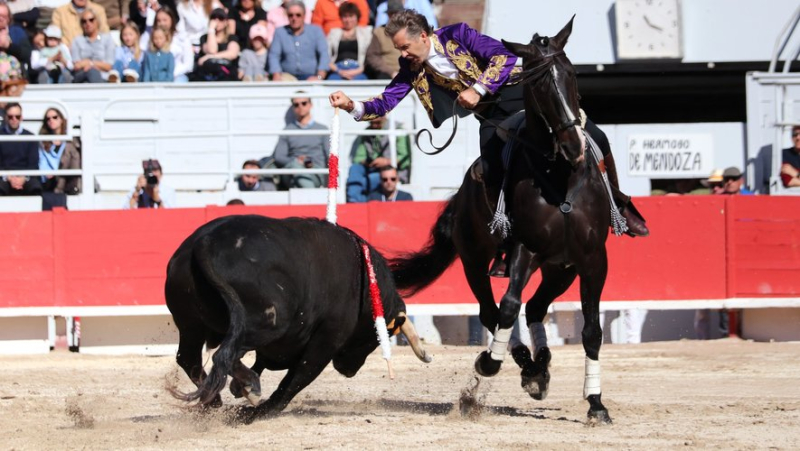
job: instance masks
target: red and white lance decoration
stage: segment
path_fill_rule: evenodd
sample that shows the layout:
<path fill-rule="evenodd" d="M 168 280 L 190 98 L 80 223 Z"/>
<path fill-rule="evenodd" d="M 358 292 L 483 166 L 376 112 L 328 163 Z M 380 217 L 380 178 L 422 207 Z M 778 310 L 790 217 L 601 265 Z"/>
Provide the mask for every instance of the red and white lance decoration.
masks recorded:
<path fill-rule="evenodd" d="M 365 243 L 362 243 L 362 250 L 365 258 L 369 279 L 369 287 L 372 304 L 372 312 L 376 330 L 379 340 L 383 358 L 386 360 L 389 370 L 390 378 L 394 380 L 394 372 L 391 363 L 391 346 L 389 339 L 380 292 L 370 254 L 369 246 Z"/>
<path fill-rule="evenodd" d="M 338 187 L 339 167 L 339 155 L 340 127 L 339 108 L 335 108 L 335 111 L 331 126 L 329 165 L 328 196 L 327 203 L 326 220 L 333 224 L 337 224 L 337 215 L 336 211 L 337 205 L 337 201 L 336 196 Z"/>
<path fill-rule="evenodd" d="M 362 250 L 366 263 L 368 274 L 373 317 L 383 356 L 387 362 L 390 378 L 394 379 L 395 375 L 391 363 L 391 348 L 379 288 L 372 263 L 368 245 L 362 242 Z M 339 146 L 340 126 L 339 109 L 336 108 L 331 125 L 329 167 L 328 196 L 327 203 L 326 220 L 333 224 L 337 224 L 337 216 L 336 212 L 337 204 L 336 196 L 338 187 L 339 167 Z"/>

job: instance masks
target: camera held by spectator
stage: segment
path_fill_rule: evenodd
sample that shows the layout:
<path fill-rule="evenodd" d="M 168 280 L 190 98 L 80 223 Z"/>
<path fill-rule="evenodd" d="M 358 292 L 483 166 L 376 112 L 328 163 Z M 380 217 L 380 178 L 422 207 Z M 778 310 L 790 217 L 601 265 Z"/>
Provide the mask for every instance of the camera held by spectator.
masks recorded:
<path fill-rule="evenodd" d="M 159 181 L 158 177 L 156 176 L 155 171 L 161 171 L 160 165 L 157 160 L 150 159 L 143 161 L 143 166 L 146 184 L 151 187 L 158 185 Z"/>
<path fill-rule="evenodd" d="M 129 194 L 124 208 L 132 209 L 141 208 L 172 208 L 175 204 L 175 194 L 173 190 L 162 183 L 163 172 L 159 161 L 155 159 L 149 159 L 142 161 L 143 173 L 138 176 L 137 182 L 134 188 Z"/>

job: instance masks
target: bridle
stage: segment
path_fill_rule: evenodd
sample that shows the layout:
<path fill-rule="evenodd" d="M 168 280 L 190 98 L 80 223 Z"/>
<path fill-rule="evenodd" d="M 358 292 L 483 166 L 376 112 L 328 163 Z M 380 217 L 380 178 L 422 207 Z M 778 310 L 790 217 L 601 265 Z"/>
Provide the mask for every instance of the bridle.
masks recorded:
<path fill-rule="evenodd" d="M 558 133 L 571 127 L 580 126 L 581 122 L 572 111 L 558 85 L 557 80 L 557 70 L 555 64 L 555 58 L 566 54 L 563 49 L 549 54 L 543 55 L 535 60 L 536 66 L 524 70 L 516 74 L 518 83 L 532 85 L 525 87 L 529 89 L 549 77 L 558 96 L 560 104 L 567 119 L 555 127 L 550 126 L 553 133 Z M 445 143 L 440 147 L 434 145 L 431 131 L 427 129 L 420 129 L 415 136 L 415 144 L 420 151 L 428 155 L 437 155 L 451 144 L 457 131 L 459 117 L 456 113 L 458 105 L 456 97 L 453 102 L 452 110 L 453 124 L 453 131 Z M 430 152 L 423 150 L 419 143 L 420 137 L 423 133 L 427 133 L 429 137 L 429 143 L 435 150 Z M 526 142 L 513 131 L 500 126 L 499 122 L 495 123 L 496 127 L 523 144 Z M 542 109 L 534 94 L 533 99 L 539 113 L 545 124 L 550 125 L 542 113 Z M 478 105 L 496 104 L 505 99 L 498 97 L 494 99 L 478 102 Z M 478 119 L 493 122 L 476 111 L 471 111 Z"/>

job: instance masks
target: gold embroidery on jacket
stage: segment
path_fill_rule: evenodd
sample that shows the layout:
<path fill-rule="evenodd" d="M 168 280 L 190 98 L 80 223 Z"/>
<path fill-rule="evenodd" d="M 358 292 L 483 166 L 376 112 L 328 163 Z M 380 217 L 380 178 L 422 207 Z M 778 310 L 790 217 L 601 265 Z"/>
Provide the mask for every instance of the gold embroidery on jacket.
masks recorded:
<path fill-rule="evenodd" d="M 508 58 L 507 55 L 496 55 L 490 58 L 488 67 L 483 73 L 477 81 L 485 86 L 498 83 L 501 73 L 504 69 Z"/>
<path fill-rule="evenodd" d="M 423 70 L 418 73 L 416 78 L 412 84 L 417 94 L 420 101 L 431 117 L 433 109 L 432 103 L 429 84 L 427 79 L 425 76 L 425 71 Z"/>
<path fill-rule="evenodd" d="M 465 75 L 469 77 L 469 81 L 473 82 L 481 76 L 480 69 L 476 60 L 469 52 L 462 49 L 455 40 L 449 40 L 446 45 L 446 55 L 459 71 L 459 75 Z"/>

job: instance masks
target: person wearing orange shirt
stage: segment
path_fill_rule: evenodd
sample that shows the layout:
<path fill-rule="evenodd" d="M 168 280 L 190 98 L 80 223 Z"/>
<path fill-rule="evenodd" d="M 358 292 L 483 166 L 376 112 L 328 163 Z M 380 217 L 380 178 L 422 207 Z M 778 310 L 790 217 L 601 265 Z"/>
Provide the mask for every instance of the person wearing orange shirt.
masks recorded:
<path fill-rule="evenodd" d="M 311 19 L 311 23 L 322 27 L 326 37 L 332 28 L 342 28 L 342 23 L 339 14 L 339 6 L 347 1 L 356 5 L 359 9 L 361 13 L 358 24 L 360 26 L 365 26 L 369 25 L 370 14 L 370 10 L 366 0 L 317 0 Z"/>

